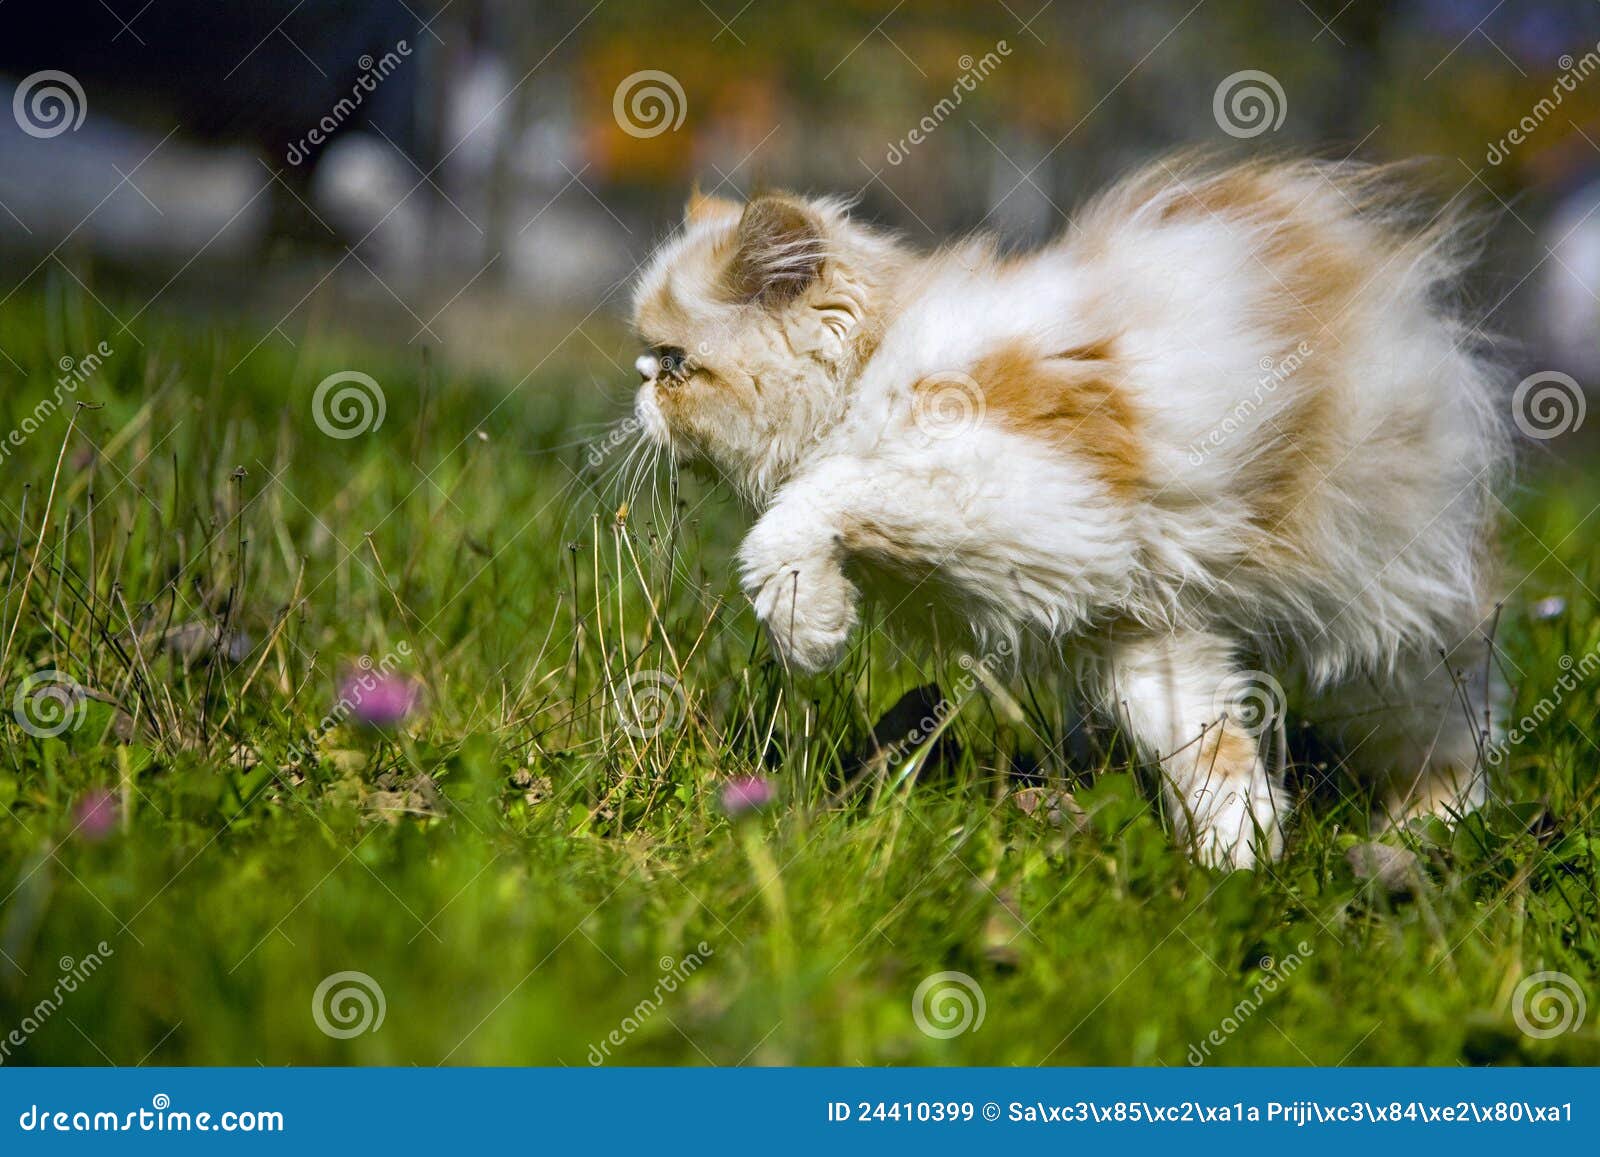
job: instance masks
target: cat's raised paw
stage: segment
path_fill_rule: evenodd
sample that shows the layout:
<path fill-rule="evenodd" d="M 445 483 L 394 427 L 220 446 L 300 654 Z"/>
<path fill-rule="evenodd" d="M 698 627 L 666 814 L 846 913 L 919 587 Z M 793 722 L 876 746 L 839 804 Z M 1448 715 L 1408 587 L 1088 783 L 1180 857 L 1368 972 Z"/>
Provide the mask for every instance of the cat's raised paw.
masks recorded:
<path fill-rule="evenodd" d="M 774 648 L 785 665 L 806 672 L 817 672 L 833 666 L 842 658 L 856 620 L 857 590 L 841 572 L 833 567 L 787 568 L 765 580 L 751 596 L 758 618 L 767 629 Z"/>

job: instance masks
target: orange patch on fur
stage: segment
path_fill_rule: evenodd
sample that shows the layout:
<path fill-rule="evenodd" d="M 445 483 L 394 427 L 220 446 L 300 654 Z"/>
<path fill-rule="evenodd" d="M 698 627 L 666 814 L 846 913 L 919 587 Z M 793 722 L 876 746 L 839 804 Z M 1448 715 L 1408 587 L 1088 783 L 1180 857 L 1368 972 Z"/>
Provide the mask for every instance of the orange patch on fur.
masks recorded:
<path fill-rule="evenodd" d="M 1112 375 L 1110 363 L 1111 343 L 1107 339 L 1053 356 L 1041 356 L 1019 344 L 1006 346 L 979 361 L 971 373 L 980 388 L 986 413 L 1017 432 L 1059 446 L 1089 463 L 1098 478 L 1118 497 L 1138 498 L 1148 481 L 1145 450 L 1137 431 L 1137 418 L 1132 403 Z"/>
<path fill-rule="evenodd" d="M 1083 361 L 1110 361 L 1113 355 L 1114 344 L 1110 337 L 1104 337 L 1082 345 L 1063 350 L 1051 355 L 1054 358 Z"/>
<path fill-rule="evenodd" d="M 685 208 L 685 220 L 691 223 L 698 223 L 711 220 L 736 221 L 744 208 L 740 202 L 713 194 L 702 193 L 697 182 L 691 193 Z"/>
<path fill-rule="evenodd" d="M 1221 784 L 1233 780 L 1248 779 L 1253 776 L 1259 750 L 1256 740 L 1242 731 L 1235 724 L 1223 723 L 1207 731 L 1206 739 L 1201 748 L 1199 766 L 1214 783 Z"/>
<path fill-rule="evenodd" d="M 1164 207 L 1163 219 L 1191 216 L 1235 221 L 1260 228 L 1262 235 L 1254 254 L 1262 269 L 1283 292 L 1284 315 L 1281 327 L 1286 352 L 1303 340 L 1314 347 L 1338 345 L 1343 337 L 1341 324 L 1362 290 L 1365 272 L 1380 267 L 1386 254 L 1375 250 L 1363 262 L 1351 258 L 1353 237 L 1330 238 L 1324 216 L 1331 207 L 1326 201 L 1339 195 L 1330 187 L 1309 198 L 1301 185 L 1273 178 L 1268 170 L 1243 167 L 1187 185 L 1175 185 L 1171 202 Z M 1349 208 L 1340 198 L 1338 208 L 1346 216 Z"/>
<path fill-rule="evenodd" d="M 1353 312 L 1361 310 L 1366 277 L 1390 259 L 1380 229 L 1329 237 L 1327 218 L 1348 218 L 1350 201 L 1359 205 L 1368 192 L 1357 185 L 1341 191 L 1325 183 L 1309 193 L 1300 181 L 1287 182 L 1267 167 L 1246 166 L 1189 182 L 1173 182 L 1172 199 L 1163 209 L 1163 218 L 1201 217 L 1235 221 L 1261 231 L 1254 256 L 1273 284 L 1281 289 L 1279 315 L 1269 320 L 1280 341 L 1279 361 L 1304 347 L 1310 350 L 1282 387 L 1287 404 L 1255 434 L 1267 443 L 1241 479 L 1241 493 L 1251 507 L 1253 527 L 1264 537 L 1260 547 L 1272 554 L 1295 549 L 1295 524 L 1306 516 L 1313 494 L 1342 456 L 1335 435 L 1340 425 L 1330 371 L 1340 357 Z"/>

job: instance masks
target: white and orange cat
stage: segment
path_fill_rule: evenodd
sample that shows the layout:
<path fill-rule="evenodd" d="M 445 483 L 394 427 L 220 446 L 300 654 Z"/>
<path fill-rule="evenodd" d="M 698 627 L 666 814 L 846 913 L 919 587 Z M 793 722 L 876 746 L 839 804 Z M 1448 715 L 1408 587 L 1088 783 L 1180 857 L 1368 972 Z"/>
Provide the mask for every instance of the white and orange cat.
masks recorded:
<path fill-rule="evenodd" d="M 863 588 L 879 597 L 891 623 L 960 622 L 983 645 L 1069 668 L 1160 769 L 1177 834 L 1207 864 L 1244 867 L 1281 854 L 1289 805 L 1254 696 L 1286 686 L 1377 786 L 1380 823 L 1460 815 L 1482 804 L 1490 693 L 1486 635 L 1492 613 L 1491 487 L 1501 476 L 1508 444 L 1498 414 L 1499 371 L 1446 301 L 1463 261 L 1458 220 L 1421 215 L 1390 172 L 1307 160 L 1219 168 L 1188 160 L 1155 165 L 1095 200 L 1054 244 L 1016 255 L 976 238 L 927 254 L 849 218 L 842 202 L 773 194 L 742 204 L 696 195 L 681 231 L 657 253 L 637 288 L 635 323 L 647 346 L 636 413 L 649 440 L 715 467 L 760 515 L 740 552 L 743 584 L 782 659 L 809 672 L 835 662 L 853 631 Z"/>

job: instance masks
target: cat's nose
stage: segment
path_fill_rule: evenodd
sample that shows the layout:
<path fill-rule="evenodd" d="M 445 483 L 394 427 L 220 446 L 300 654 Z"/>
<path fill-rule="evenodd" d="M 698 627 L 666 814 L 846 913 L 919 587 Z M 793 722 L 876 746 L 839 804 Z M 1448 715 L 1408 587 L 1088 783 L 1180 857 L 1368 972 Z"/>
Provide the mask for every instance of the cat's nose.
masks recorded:
<path fill-rule="evenodd" d="M 659 359 L 646 353 L 636 359 L 635 366 L 641 377 L 642 381 L 648 382 L 657 377 L 660 369 Z"/>

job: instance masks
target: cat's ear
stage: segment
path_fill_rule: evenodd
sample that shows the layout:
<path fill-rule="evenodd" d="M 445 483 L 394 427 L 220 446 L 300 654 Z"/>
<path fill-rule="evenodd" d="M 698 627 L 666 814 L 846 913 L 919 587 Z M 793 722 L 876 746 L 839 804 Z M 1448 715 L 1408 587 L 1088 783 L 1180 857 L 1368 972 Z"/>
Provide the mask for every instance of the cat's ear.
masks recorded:
<path fill-rule="evenodd" d="M 685 208 L 684 220 L 686 224 L 697 224 L 710 221 L 732 221 L 739 218 L 742 208 L 741 202 L 712 194 L 708 195 L 701 191 L 697 182 L 693 188 Z"/>
<path fill-rule="evenodd" d="M 801 201 L 780 194 L 756 197 L 744 207 L 734 239 L 734 252 L 724 281 L 730 297 L 737 301 L 772 306 L 786 304 L 805 291 L 819 277 L 826 254 L 825 238 L 819 221 Z"/>

